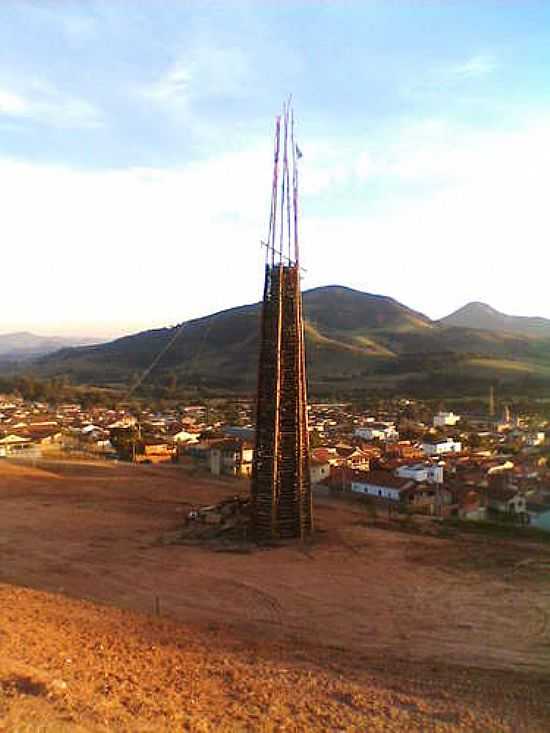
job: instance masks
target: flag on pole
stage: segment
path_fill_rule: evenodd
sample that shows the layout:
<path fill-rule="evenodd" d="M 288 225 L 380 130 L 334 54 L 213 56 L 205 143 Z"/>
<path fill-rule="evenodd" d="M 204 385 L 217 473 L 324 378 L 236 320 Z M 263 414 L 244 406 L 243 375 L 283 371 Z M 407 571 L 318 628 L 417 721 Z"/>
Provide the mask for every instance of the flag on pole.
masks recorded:
<path fill-rule="evenodd" d="M 298 160 L 302 158 L 303 156 L 303 154 L 297 144 L 296 145 L 296 155 Z"/>

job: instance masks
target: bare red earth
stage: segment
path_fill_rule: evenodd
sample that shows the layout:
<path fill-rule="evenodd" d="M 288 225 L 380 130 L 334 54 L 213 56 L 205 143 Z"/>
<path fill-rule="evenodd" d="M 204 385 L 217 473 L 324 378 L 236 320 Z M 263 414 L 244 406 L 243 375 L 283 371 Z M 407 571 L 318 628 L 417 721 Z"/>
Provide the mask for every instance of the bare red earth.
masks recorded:
<path fill-rule="evenodd" d="M 197 477 L 180 467 L 162 467 L 50 463 L 35 468 L 0 463 L 0 718 L 6 730 L 38 730 L 39 721 L 51 727 L 40 730 L 246 730 L 508 730 L 545 731 L 550 729 L 550 589 L 547 545 L 460 536 L 448 539 L 374 528 L 363 509 L 328 500 L 317 503 L 316 517 L 321 529 L 314 542 L 242 553 L 215 552 L 211 547 L 168 544 L 189 506 L 214 501 L 247 486 Z M 161 619 L 141 614 L 152 614 L 158 597 Z"/>

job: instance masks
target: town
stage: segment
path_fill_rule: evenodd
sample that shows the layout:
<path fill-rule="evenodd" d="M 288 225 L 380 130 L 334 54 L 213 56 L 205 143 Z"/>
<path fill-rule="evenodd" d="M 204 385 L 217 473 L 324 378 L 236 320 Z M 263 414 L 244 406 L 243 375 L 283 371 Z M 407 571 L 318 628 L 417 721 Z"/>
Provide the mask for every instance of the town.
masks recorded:
<path fill-rule="evenodd" d="M 404 399 L 387 400 L 371 409 L 360 409 L 349 403 L 313 402 L 309 405 L 310 475 L 314 496 L 330 496 L 369 504 L 374 512 L 401 515 L 421 515 L 435 518 L 498 522 L 550 531 L 550 422 L 543 415 L 515 413 L 507 404 L 495 411 L 494 396 L 482 415 L 433 409 L 421 401 Z M 248 399 L 220 399 L 159 410 L 144 406 L 138 409 L 83 406 L 74 402 L 55 404 L 26 399 L 17 393 L 0 395 L 0 459 L 17 461 L 78 460 L 117 461 L 151 464 L 178 463 L 203 473 L 227 478 L 231 492 L 231 477 L 251 477 L 254 448 L 254 403 Z"/>

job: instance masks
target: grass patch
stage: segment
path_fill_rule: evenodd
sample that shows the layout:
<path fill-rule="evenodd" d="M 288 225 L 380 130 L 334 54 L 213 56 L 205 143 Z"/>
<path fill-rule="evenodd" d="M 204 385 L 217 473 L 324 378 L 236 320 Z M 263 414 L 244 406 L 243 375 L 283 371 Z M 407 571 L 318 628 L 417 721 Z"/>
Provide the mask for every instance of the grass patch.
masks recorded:
<path fill-rule="evenodd" d="M 496 537 L 500 539 L 527 540 L 535 541 L 550 544 L 550 533 L 538 528 L 521 526 L 516 524 L 487 521 L 476 521 L 451 518 L 443 521 L 441 526 L 443 530 L 454 529 L 466 533 L 482 536 L 489 536 Z"/>

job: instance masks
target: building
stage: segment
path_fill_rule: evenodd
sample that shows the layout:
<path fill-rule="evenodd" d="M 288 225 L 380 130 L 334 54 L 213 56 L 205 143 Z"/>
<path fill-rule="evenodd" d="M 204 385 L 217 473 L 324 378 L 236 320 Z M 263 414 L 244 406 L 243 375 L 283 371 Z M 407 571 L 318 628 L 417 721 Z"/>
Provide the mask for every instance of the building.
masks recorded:
<path fill-rule="evenodd" d="M 370 467 L 370 457 L 367 452 L 359 448 L 338 444 L 335 449 L 339 462 L 354 470 L 359 470 L 368 471 Z"/>
<path fill-rule="evenodd" d="M 462 450 L 461 442 L 453 440 L 454 439 L 448 437 L 446 438 L 441 438 L 425 439 L 421 445 L 422 451 L 429 456 L 434 456 L 443 455 L 447 453 L 460 453 Z"/>
<path fill-rule="evenodd" d="M 511 486 L 507 488 L 497 485 L 488 486 L 487 493 L 487 505 L 489 509 L 497 512 L 517 515 L 526 513 L 527 509 L 525 496 L 521 494 L 517 488 Z"/>
<path fill-rule="evenodd" d="M 542 431 L 536 431 L 527 434 L 525 441 L 527 446 L 534 447 L 540 446 L 544 443 L 545 439 L 545 433 Z"/>
<path fill-rule="evenodd" d="M 404 497 L 409 489 L 413 488 L 416 483 L 412 480 L 395 476 L 388 472 L 384 471 L 369 471 L 354 474 L 351 483 L 351 491 L 355 493 L 386 499 L 392 501 L 401 501 Z"/>
<path fill-rule="evenodd" d="M 393 423 L 372 422 L 365 426 L 359 427 L 354 430 L 354 435 L 368 441 L 374 440 L 389 441 L 396 441 L 399 439 L 399 435 Z"/>
<path fill-rule="evenodd" d="M 310 470 L 311 484 L 313 486 L 327 479 L 330 475 L 331 466 L 329 462 L 318 459 L 313 456 L 310 460 Z"/>
<path fill-rule="evenodd" d="M 223 440 L 218 441 L 210 448 L 208 460 L 208 464 L 211 472 L 215 475 L 250 476 L 252 472 L 253 454 L 253 448 L 252 444 L 241 440 L 228 438 Z"/>
<path fill-rule="evenodd" d="M 402 478 L 409 478 L 418 483 L 423 482 L 427 482 L 431 484 L 436 483 L 440 484 L 443 483 L 444 467 L 438 464 L 424 463 L 400 466 L 395 470 L 395 475 Z"/>
<path fill-rule="evenodd" d="M 437 484 L 418 483 L 407 491 L 408 505 L 413 511 L 431 515 L 436 515 L 447 514 L 452 501 L 452 495 L 449 490 Z"/>
<path fill-rule="evenodd" d="M 175 456 L 175 451 L 173 447 L 165 441 L 151 439 L 140 441 L 139 446 L 139 452 L 136 452 L 135 461 L 139 463 L 160 463 L 169 462 L 173 460 Z"/>
<path fill-rule="evenodd" d="M 2 448 L 5 456 L 20 454 L 24 451 L 27 452 L 33 447 L 30 438 L 23 437 L 13 434 L 9 434 L 0 439 L 0 448 Z"/>
<path fill-rule="evenodd" d="M 460 416 L 456 415 L 452 412 L 446 412 L 440 411 L 433 419 L 433 423 L 434 427 L 454 427 L 460 419 Z"/>

